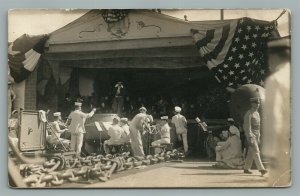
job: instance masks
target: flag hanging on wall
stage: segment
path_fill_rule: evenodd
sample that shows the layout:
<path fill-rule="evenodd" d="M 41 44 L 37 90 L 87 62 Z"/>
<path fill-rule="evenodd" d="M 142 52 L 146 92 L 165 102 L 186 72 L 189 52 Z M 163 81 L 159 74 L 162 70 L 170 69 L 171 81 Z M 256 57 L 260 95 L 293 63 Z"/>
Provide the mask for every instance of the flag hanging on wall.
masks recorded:
<path fill-rule="evenodd" d="M 35 68 L 39 61 L 41 55 L 44 51 L 44 47 L 45 43 L 49 37 L 48 35 L 28 36 L 30 35 L 24 34 L 22 36 L 18 38 L 13 42 L 9 44 L 8 51 L 8 62 L 10 70 L 10 74 L 16 83 L 20 82 L 26 79 Z"/>
<path fill-rule="evenodd" d="M 226 87 L 236 88 L 241 85 L 248 84 L 257 84 L 263 86 L 265 77 L 268 73 L 268 68 L 265 56 L 266 43 L 276 28 L 276 22 L 272 22 L 260 21 L 249 18 L 240 18 L 242 19 L 233 20 L 217 27 L 204 31 L 202 30 L 190 29 L 197 48 L 202 58 L 208 67 L 214 74 L 217 80 Z"/>

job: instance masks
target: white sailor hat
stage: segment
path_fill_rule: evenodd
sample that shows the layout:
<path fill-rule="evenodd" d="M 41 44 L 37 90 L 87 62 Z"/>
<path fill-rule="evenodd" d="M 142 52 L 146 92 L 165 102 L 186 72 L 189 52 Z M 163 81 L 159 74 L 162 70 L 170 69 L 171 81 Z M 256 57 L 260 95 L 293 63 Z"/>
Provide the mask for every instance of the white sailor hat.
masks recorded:
<path fill-rule="evenodd" d="M 113 121 L 117 121 L 120 122 L 120 120 L 119 115 L 118 117 L 117 115 L 113 117 Z"/>
<path fill-rule="evenodd" d="M 57 117 L 60 116 L 61 116 L 61 112 L 56 112 L 52 114 L 54 115 L 53 116 Z"/>
<path fill-rule="evenodd" d="M 75 106 L 82 106 L 82 103 L 78 102 L 75 102 Z"/>
<path fill-rule="evenodd" d="M 234 122 L 234 119 L 232 118 L 228 118 L 227 121 L 230 122 Z"/>
<path fill-rule="evenodd" d="M 161 119 L 164 120 L 168 120 L 168 116 L 162 116 Z"/>
<path fill-rule="evenodd" d="M 181 108 L 179 106 L 175 106 L 175 112 L 181 112 Z"/>
<path fill-rule="evenodd" d="M 143 110 L 146 111 L 148 110 L 144 107 L 140 107 L 142 108 L 139 108 L 139 111 Z"/>
<path fill-rule="evenodd" d="M 120 121 L 126 123 L 128 122 L 128 118 L 121 118 Z"/>
<path fill-rule="evenodd" d="M 272 39 L 267 43 L 267 45 L 269 50 L 272 49 L 280 49 L 278 48 L 282 49 L 287 48 L 285 49 L 290 49 L 291 45 L 291 40 L 290 36 L 285 36 L 287 37 L 283 37 Z"/>
<path fill-rule="evenodd" d="M 238 129 L 230 128 L 229 131 L 231 134 L 237 135 L 238 133 Z"/>

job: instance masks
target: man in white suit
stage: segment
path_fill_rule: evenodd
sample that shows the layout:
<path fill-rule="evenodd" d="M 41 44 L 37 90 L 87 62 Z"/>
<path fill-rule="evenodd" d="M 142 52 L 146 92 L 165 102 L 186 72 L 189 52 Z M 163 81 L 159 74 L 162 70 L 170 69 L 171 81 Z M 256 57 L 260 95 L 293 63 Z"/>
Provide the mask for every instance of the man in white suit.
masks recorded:
<path fill-rule="evenodd" d="M 75 110 L 71 112 L 69 116 L 67 121 L 67 125 L 69 125 L 69 130 L 71 133 L 71 150 L 76 152 L 76 156 L 80 156 L 81 150 L 83 143 L 84 132 L 85 133 L 86 133 L 84 124 L 86 119 L 92 117 L 94 114 L 96 110 L 95 108 L 89 113 L 83 113 L 81 110 L 82 103 L 78 102 L 75 102 Z"/>

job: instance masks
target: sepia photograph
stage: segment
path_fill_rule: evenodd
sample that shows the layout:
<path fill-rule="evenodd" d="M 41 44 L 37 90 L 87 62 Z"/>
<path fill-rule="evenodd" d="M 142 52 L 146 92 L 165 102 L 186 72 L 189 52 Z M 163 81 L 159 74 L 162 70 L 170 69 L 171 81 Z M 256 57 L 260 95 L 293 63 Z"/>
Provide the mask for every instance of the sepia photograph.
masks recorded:
<path fill-rule="evenodd" d="M 258 187 L 290 187 L 292 183 L 291 148 L 291 15 L 290 9 L 270 9 L 14 9 L 8 10 L 8 41 L 7 45 L 8 107 L 7 115 L 8 125 L 8 186 L 12 188 L 77 188 L 225 188 Z"/>

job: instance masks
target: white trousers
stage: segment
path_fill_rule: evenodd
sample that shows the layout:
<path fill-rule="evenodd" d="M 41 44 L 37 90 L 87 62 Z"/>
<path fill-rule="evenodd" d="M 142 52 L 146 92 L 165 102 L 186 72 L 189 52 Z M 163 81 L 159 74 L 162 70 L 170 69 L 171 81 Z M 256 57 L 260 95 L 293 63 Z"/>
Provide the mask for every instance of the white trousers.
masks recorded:
<path fill-rule="evenodd" d="M 83 144 L 83 140 L 84 134 L 82 133 L 75 133 L 77 134 L 72 133 L 71 138 L 71 151 L 75 151 L 78 156 L 80 155 L 82 146 Z"/>
<path fill-rule="evenodd" d="M 187 152 L 188 152 L 188 148 L 187 135 L 188 134 L 185 133 L 181 134 L 177 134 L 178 140 L 181 141 L 182 139 L 183 143 L 184 151 Z"/>

